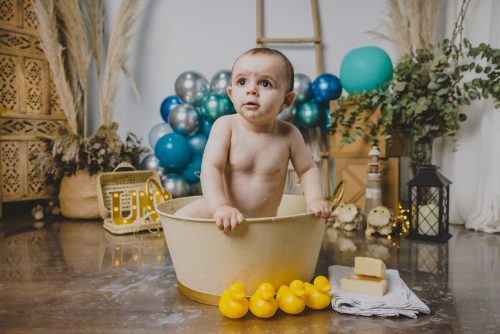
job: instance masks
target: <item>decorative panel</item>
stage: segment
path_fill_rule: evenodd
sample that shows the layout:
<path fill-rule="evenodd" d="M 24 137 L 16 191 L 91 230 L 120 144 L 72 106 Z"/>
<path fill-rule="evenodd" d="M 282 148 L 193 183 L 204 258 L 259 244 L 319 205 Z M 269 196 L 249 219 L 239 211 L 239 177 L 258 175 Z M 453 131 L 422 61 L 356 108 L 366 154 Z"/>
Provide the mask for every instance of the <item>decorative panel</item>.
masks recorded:
<path fill-rule="evenodd" d="M 27 113 L 36 114 L 47 114 L 48 107 L 47 104 L 47 86 L 42 84 L 46 81 L 44 79 L 43 62 L 40 60 L 25 58 L 24 66 L 25 92 L 25 107 Z"/>
<path fill-rule="evenodd" d="M 17 17 L 16 0 L 0 0 L 0 24 L 5 25 L 10 25 L 15 26 L 17 21 Z"/>
<path fill-rule="evenodd" d="M 28 164 L 27 169 L 27 191 L 29 196 L 34 196 L 47 195 L 46 187 L 43 182 L 42 176 L 40 172 L 40 168 L 38 165 L 37 160 L 45 148 L 45 143 L 41 141 L 28 141 L 27 144 Z"/>
<path fill-rule="evenodd" d="M 10 198 L 16 198 L 22 196 L 25 192 L 25 188 L 23 184 L 24 178 L 24 172 L 26 164 L 25 143 L 18 141 L 0 141 L 0 159 L 2 186 L 3 200 L 7 200 Z"/>
<path fill-rule="evenodd" d="M 0 114 L 3 110 L 6 111 L 17 111 L 19 108 L 19 98 L 17 90 L 18 82 L 18 69 L 16 59 L 17 58 L 1 54 L 0 57 Z"/>
<path fill-rule="evenodd" d="M 36 30 L 38 27 L 39 23 L 34 10 L 33 6 L 32 1 L 24 1 L 23 8 L 23 18 L 24 28 L 27 29 L 31 29 Z"/>

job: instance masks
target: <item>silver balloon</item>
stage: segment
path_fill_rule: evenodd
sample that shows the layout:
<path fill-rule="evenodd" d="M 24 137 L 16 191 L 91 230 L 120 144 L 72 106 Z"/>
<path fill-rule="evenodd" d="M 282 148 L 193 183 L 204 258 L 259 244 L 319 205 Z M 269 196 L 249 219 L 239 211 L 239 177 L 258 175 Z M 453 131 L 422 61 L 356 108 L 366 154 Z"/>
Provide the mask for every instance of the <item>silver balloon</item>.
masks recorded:
<path fill-rule="evenodd" d="M 181 98 L 184 102 L 193 104 L 197 104 L 202 99 L 205 94 L 209 92 L 209 84 L 207 79 L 201 74 L 197 72 L 193 71 L 186 71 L 179 75 L 175 82 L 175 91 L 177 96 Z"/>
<path fill-rule="evenodd" d="M 173 132 L 172 127 L 167 123 L 163 122 L 156 125 L 151 129 L 148 137 L 150 145 L 153 150 L 155 149 L 156 142 L 163 136 L 169 133 Z"/>
<path fill-rule="evenodd" d="M 157 170 L 160 168 L 159 161 L 155 155 L 154 153 L 147 155 L 142 161 L 140 165 L 140 169 L 143 170 Z"/>
<path fill-rule="evenodd" d="M 186 103 L 179 105 L 175 106 L 170 112 L 168 117 L 168 121 L 173 130 L 178 133 L 182 135 L 192 135 L 198 131 L 201 123 L 201 120 L 199 115 L 195 108 L 190 104 Z"/>
<path fill-rule="evenodd" d="M 227 70 L 222 70 L 218 72 L 212 77 L 210 84 L 210 90 L 213 92 L 221 94 L 225 94 L 227 91 L 227 87 L 231 86 L 231 71 Z"/>
<path fill-rule="evenodd" d="M 277 119 L 280 120 L 288 122 L 293 122 L 294 119 L 297 113 L 297 108 L 295 102 L 293 105 L 288 108 L 283 110 L 277 115 Z"/>
<path fill-rule="evenodd" d="M 167 189 L 171 193 L 173 198 L 184 197 L 189 195 L 190 191 L 190 186 L 188 182 L 181 178 L 175 175 L 169 174 L 164 176 L 161 180 L 163 188 Z"/>
<path fill-rule="evenodd" d="M 296 96 L 296 101 L 300 103 L 309 100 L 311 96 L 311 82 L 310 78 L 306 75 L 304 74 L 298 73 L 294 75 L 294 86 L 293 91 L 295 92 Z"/>

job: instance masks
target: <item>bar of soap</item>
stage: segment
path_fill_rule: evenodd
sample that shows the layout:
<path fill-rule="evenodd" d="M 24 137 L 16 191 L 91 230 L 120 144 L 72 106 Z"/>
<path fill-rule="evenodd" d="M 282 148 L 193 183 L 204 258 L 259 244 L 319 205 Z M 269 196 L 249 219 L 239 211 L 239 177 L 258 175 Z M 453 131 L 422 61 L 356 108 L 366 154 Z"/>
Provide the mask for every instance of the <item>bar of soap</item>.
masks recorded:
<path fill-rule="evenodd" d="M 340 286 L 341 290 L 354 293 L 370 295 L 375 296 L 384 296 L 387 291 L 387 281 L 385 278 L 373 277 L 351 274 L 352 275 L 347 275 L 341 279 Z"/>
<path fill-rule="evenodd" d="M 378 277 L 383 278 L 386 270 L 386 266 L 382 260 L 366 257 L 355 257 L 354 273 L 358 275 Z"/>

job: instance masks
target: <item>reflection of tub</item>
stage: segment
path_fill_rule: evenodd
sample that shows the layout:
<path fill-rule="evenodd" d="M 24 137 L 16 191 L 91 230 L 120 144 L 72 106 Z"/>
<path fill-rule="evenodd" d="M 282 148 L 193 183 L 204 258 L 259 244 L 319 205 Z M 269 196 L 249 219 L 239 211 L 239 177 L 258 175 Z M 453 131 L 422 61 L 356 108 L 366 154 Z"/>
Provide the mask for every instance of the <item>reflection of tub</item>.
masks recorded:
<path fill-rule="evenodd" d="M 241 282 L 246 288 L 247 295 L 253 294 L 259 283 L 267 280 L 277 288 L 295 279 L 310 281 L 313 277 L 325 228 L 325 220 L 314 217 L 312 213 L 306 213 L 305 197 L 292 195 L 284 195 L 277 217 L 247 219 L 245 223 L 236 230 L 226 235 L 217 229 L 213 220 L 207 219 L 179 218 L 173 215 L 175 211 L 190 202 L 199 198 L 199 196 L 174 199 L 160 204 L 158 209 L 176 274 L 179 289 L 191 299 L 212 305 L 217 304 L 218 298 L 229 285 L 236 281 Z"/>

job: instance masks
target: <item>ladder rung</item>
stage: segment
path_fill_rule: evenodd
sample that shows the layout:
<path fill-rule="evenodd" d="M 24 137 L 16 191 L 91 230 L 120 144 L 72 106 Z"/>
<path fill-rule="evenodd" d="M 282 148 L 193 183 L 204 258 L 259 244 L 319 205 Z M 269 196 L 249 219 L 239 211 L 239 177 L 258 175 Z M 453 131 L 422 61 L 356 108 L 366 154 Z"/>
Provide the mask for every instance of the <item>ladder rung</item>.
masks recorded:
<path fill-rule="evenodd" d="M 257 39 L 257 43 L 284 43 L 288 44 L 297 43 L 313 43 L 317 44 L 321 43 L 321 39 L 316 39 L 312 37 L 308 38 L 263 38 Z"/>

